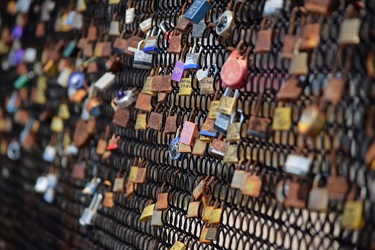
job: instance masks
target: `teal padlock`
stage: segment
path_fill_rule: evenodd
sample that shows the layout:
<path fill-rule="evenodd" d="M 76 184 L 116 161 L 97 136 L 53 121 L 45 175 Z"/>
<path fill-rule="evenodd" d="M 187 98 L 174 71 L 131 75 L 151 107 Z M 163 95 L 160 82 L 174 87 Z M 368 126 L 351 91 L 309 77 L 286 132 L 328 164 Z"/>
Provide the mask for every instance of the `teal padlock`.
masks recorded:
<path fill-rule="evenodd" d="M 16 89 L 20 89 L 26 86 L 28 83 L 30 79 L 27 74 L 23 74 L 18 77 L 14 83 L 14 86 Z"/>
<path fill-rule="evenodd" d="M 70 57 L 75 56 L 75 52 L 77 51 L 77 45 L 75 41 L 70 41 L 66 48 L 65 49 L 63 53 L 63 55 L 65 58 L 69 58 Z"/>
<path fill-rule="evenodd" d="M 184 17 L 188 19 L 194 23 L 197 24 L 202 20 L 210 9 L 212 5 L 205 0 L 195 0 L 184 15 Z"/>

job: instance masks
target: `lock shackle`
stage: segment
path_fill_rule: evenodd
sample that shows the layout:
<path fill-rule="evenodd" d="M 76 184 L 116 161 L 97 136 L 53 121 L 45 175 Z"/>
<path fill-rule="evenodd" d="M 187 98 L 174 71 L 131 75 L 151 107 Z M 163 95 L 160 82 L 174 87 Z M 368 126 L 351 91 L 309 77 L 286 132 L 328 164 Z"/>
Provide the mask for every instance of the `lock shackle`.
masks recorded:
<path fill-rule="evenodd" d="M 264 90 L 262 90 L 259 94 L 255 108 L 254 116 L 257 117 L 259 113 L 263 99 L 264 94 Z"/>
<path fill-rule="evenodd" d="M 116 12 L 113 14 L 112 21 L 115 21 L 118 16 L 118 13 Z"/>
<path fill-rule="evenodd" d="M 296 16 L 300 9 L 299 7 L 294 7 L 292 11 L 291 12 L 290 22 L 289 25 L 288 30 L 288 34 L 291 35 L 294 33 L 296 20 Z"/>
<path fill-rule="evenodd" d="M 138 51 L 142 51 L 140 49 L 141 44 L 145 42 L 145 40 L 141 40 L 138 44 L 137 49 Z"/>
<path fill-rule="evenodd" d="M 317 173 L 314 178 L 313 181 L 312 189 L 313 188 L 318 188 L 319 186 L 319 182 L 322 177 L 323 176 L 319 173 Z"/>
<path fill-rule="evenodd" d="M 297 55 L 299 53 L 299 49 L 303 41 L 301 38 L 302 37 L 299 37 L 295 44 L 293 52 L 294 55 Z"/>
<path fill-rule="evenodd" d="M 355 10 L 356 11 L 358 12 L 358 17 L 362 18 L 360 19 L 364 18 L 364 17 L 366 13 L 364 3 L 361 1 L 354 1 L 353 3 L 349 4 L 345 11 L 344 18 L 345 19 L 353 18 Z"/>
<path fill-rule="evenodd" d="M 173 108 L 174 110 L 175 105 L 173 105 L 175 104 L 171 105 L 170 110 L 169 108 L 168 115 L 170 116 L 172 112 Z"/>
<path fill-rule="evenodd" d="M 346 80 L 351 68 L 352 62 L 352 58 L 354 49 L 352 48 L 348 48 L 345 62 L 342 75 L 342 79 Z M 337 74 L 342 57 L 343 52 L 345 47 L 344 45 L 340 45 L 338 49 L 337 55 L 336 55 L 333 67 L 332 68 L 332 74 Z"/>
<path fill-rule="evenodd" d="M 159 27 L 163 33 L 166 33 L 167 32 L 167 28 L 166 24 L 167 22 L 163 20 L 163 21 L 160 22 Z"/>

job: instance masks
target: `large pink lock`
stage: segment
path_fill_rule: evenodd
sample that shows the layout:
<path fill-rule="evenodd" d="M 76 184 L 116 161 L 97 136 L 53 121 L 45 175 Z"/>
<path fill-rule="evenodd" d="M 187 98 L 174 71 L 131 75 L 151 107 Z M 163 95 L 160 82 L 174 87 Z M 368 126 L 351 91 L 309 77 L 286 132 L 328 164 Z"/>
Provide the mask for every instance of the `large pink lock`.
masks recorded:
<path fill-rule="evenodd" d="M 184 122 L 183 128 L 181 132 L 180 140 L 180 144 L 181 143 L 191 146 L 195 146 L 194 145 L 196 138 L 198 138 L 199 135 L 198 126 L 196 123 L 192 122 L 193 115 L 195 111 L 195 109 L 194 108 L 190 114 L 189 120 Z"/>
<path fill-rule="evenodd" d="M 224 64 L 221 71 L 220 75 L 224 85 L 232 89 L 239 89 L 243 87 L 244 85 L 244 79 L 246 75 L 248 68 L 248 51 L 250 50 L 246 50 L 244 54 L 241 54 L 240 50 L 238 49 L 241 45 L 240 43 L 239 46 L 232 52 L 227 60 Z"/>

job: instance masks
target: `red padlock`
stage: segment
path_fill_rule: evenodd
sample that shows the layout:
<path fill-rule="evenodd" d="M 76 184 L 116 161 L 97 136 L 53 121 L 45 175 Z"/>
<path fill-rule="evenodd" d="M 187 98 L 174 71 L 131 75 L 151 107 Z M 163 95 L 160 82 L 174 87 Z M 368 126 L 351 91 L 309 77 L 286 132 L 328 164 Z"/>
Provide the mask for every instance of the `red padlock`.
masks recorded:
<path fill-rule="evenodd" d="M 242 41 L 237 47 L 231 54 L 223 66 L 220 74 L 224 85 L 232 89 L 241 89 L 244 85 L 244 79 L 248 70 L 248 61 L 249 49 L 246 49 L 242 55 L 239 48 L 243 45 Z"/>

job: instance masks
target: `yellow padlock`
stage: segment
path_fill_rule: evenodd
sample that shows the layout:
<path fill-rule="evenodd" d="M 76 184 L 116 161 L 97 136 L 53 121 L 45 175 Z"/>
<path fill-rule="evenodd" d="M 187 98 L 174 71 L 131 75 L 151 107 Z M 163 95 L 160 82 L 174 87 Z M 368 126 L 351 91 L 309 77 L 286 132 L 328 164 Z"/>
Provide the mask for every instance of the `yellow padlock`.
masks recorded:
<path fill-rule="evenodd" d="M 144 208 L 139 220 L 142 222 L 146 222 L 151 220 L 154 212 L 155 204 L 150 204 L 152 205 L 149 205 Z"/>
<path fill-rule="evenodd" d="M 366 188 L 362 186 L 360 200 L 354 201 L 346 201 L 346 202 L 343 209 L 342 222 L 342 227 L 347 229 L 354 230 L 360 230 L 364 225 L 364 199 L 366 195 Z"/>

